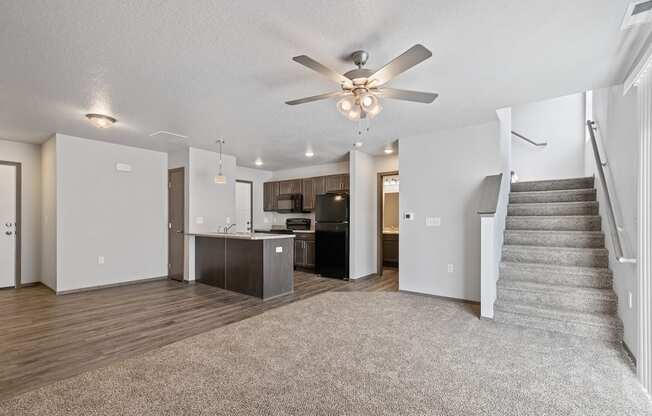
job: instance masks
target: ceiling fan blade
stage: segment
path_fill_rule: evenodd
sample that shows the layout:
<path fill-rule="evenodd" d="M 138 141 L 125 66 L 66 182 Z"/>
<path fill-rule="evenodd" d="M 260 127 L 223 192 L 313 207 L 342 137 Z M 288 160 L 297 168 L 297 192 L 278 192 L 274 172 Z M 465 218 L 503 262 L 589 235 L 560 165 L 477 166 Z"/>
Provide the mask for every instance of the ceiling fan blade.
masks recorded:
<path fill-rule="evenodd" d="M 420 44 L 416 44 L 399 56 L 367 78 L 374 81 L 374 85 L 380 85 L 384 84 L 395 77 L 432 56 L 432 52 Z"/>
<path fill-rule="evenodd" d="M 327 77 L 332 80 L 341 85 L 345 84 L 347 85 L 351 85 L 351 80 L 327 67 L 311 58 L 305 55 L 302 55 L 291 58 L 295 61 Z"/>
<path fill-rule="evenodd" d="M 424 103 L 431 103 L 437 98 L 439 94 L 435 93 L 421 92 L 419 91 L 403 90 L 391 88 L 379 88 L 381 89 L 375 90 L 380 96 L 393 99 L 403 100 Z"/>
<path fill-rule="evenodd" d="M 312 96 L 284 102 L 289 105 L 296 105 L 330 98 L 342 96 L 346 94 L 345 92 L 341 91 L 332 92 L 313 96 Z"/>

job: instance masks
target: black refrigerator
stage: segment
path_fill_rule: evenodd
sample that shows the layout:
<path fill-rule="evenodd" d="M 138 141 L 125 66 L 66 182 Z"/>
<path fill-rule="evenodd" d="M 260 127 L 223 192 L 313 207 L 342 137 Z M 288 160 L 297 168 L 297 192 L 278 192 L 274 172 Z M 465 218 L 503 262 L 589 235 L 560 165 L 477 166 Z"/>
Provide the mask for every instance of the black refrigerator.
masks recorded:
<path fill-rule="evenodd" d="M 348 280 L 349 276 L 349 195 L 344 193 L 327 193 L 316 196 L 315 226 L 315 265 L 316 273 L 324 277 L 338 278 Z"/>

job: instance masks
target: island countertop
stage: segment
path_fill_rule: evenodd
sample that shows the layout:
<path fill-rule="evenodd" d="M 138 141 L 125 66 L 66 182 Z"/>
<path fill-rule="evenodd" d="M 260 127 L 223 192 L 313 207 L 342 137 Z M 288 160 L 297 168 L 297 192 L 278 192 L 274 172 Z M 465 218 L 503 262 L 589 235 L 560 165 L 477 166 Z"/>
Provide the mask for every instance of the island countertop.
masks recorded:
<path fill-rule="evenodd" d="M 192 233 L 186 234 L 190 236 L 201 237 L 223 238 L 228 239 L 253 240 L 263 240 L 280 239 L 295 238 L 295 236 L 291 234 L 279 234 L 257 233 L 236 233 L 238 232 L 230 233 L 222 233 L 216 232 L 214 233 L 208 232 L 204 233 Z"/>

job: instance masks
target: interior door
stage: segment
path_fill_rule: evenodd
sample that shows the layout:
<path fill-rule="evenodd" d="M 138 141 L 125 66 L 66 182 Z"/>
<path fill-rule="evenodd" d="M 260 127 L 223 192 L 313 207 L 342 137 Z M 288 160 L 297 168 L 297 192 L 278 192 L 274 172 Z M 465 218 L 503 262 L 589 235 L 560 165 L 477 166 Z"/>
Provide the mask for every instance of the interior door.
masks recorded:
<path fill-rule="evenodd" d="M 236 225 L 235 227 L 237 232 L 251 232 L 253 227 L 252 210 L 252 182 L 236 180 Z"/>
<path fill-rule="evenodd" d="M 0 287 L 14 287 L 16 282 L 16 249 L 17 237 L 16 233 L 17 213 L 16 209 L 17 197 L 16 181 L 17 179 L 17 168 L 13 165 L 0 165 Z"/>
<path fill-rule="evenodd" d="M 184 264 L 184 234 L 185 212 L 184 202 L 185 200 L 185 193 L 184 168 L 178 168 L 169 170 L 168 177 L 169 182 L 168 189 L 168 210 L 169 214 L 168 235 L 168 246 L 169 250 L 168 257 L 168 276 L 173 279 L 178 280 L 183 280 Z"/>

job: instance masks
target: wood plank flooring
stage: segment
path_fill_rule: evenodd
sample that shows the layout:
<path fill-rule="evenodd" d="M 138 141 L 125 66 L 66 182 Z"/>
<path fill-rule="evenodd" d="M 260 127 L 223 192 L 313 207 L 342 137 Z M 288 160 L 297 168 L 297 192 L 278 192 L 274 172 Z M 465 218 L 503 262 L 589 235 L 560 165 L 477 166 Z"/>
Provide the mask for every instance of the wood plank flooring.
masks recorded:
<path fill-rule="evenodd" d="M 16 394 L 157 348 L 188 337 L 239 321 L 277 307 L 329 291 L 398 291 L 397 270 L 387 269 L 383 275 L 347 282 L 335 279 L 321 278 L 311 274 L 299 272 L 295 273 L 295 290 L 293 294 L 266 301 L 201 284 L 190 285 L 170 280 L 157 281 L 74 294 L 57 296 L 44 286 L 29 287 L 18 290 L 0 290 L 0 401 Z"/>

